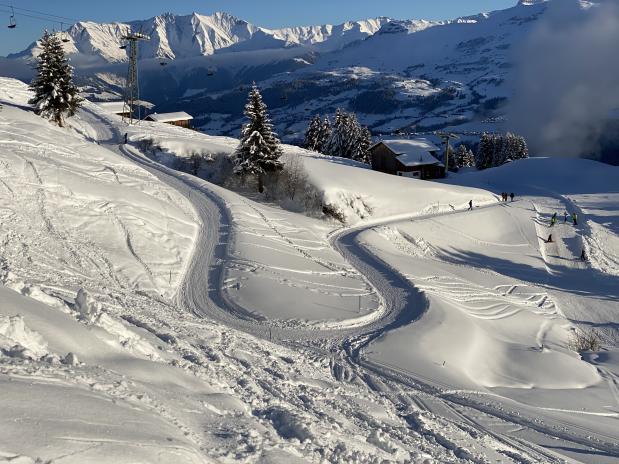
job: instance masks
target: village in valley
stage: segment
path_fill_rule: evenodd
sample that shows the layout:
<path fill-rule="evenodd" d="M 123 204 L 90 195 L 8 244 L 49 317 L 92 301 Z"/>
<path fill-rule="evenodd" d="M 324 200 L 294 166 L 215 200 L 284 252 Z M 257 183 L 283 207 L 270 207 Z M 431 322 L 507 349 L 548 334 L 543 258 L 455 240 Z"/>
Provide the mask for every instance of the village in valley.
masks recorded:
<path fill-rule="evenodd" d="M 27 0 L 0 5 L 7 20 L 0 55 L 0 459 L 0 463 L 476 463 L 619 463 L 619 92 L 615 45 L 619 42 L 619 10 L 612 2 L 569 0 L 513 0 L 492 11 L 476 13 L 482 3 L 445 7 L 446 19 L 396 19 L 377 13 L 374 18 L 311 26 L 292 19 L 307 7 L 264 1 L 264 7 L 289 19 L 291 26 L 259 25 L 225 12 L 183 14 L 184 8 L 164 1 L 130 6 L 154 13 L 149 19 L 108 18 L 115 0 L 104 8 Z M 341 15 L 343 6 L 317 2 L 320 15 Z M 395 0 L 384 11 L 400 11 L 414 17 L 409 3 Z M 229 8 L 257 13 L 247 2 Z M 173 12 L 158 12 L 164 2 Z"/>

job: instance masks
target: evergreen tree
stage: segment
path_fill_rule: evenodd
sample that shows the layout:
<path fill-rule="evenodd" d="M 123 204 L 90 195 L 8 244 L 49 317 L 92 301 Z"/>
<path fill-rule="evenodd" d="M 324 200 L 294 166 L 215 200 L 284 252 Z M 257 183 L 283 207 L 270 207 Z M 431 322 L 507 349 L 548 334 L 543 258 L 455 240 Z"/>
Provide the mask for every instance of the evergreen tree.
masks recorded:
<path fill-rule="evenodd" d="M 347 120 L 345 112 L 338 108 L 336 112 L 330 136 L 325 147 L 325 154 L 333 156 L 344 157 L 346 149 L 347 137 Z"/>
<path fill-rule="evenodd" d="M 268 110 L 257 87 L 254 83 L 248 97 L 244 112 L 249 121 L 243 127 L 241 133 L 241 140 L 235 154 L 235 165 L 234 172 L 241 176 L 250 175 L 258 176 L 258 189 L 262 193 L 264 182 L 264 174 L 276 172 L 282 169 L 283 165 L 280 159 L 282 151 L 278 137 L 273 130 L 273 126 L 268 115 Z"/>
<path fill-rule="evenodd" d="M 514 159 L 525 159 L 529 157 L 527 144 L 525 138 L 521 136 L 515 136 L 515 150 Z"/>
<path fill-rule="evenodd" d="M 457 163 L 455 153 L 452 147 L 450 145 L 447 153 L 448 159 L 448 170 L 452 172 L 457 172 L 458 170 L 459 165 Z"/>
<path fill-rule="evenodd" d="M 35 113 L 54 122 L 63 127 L 64 118 L 73 116 L 81 104 L 82 100 L 79 96 L 77 87 L 73 83 L 73 71 L 64 53 L 61 40 L 55 35 L 50 35 L 46 30 L 40 42 L 42 50 L 38 58 L 37 75 L 31 83 L 29 88 L 35 93 L 28 103 L 34 105 Z"/>
<path fill-rule="evenodd" d="M 321 153 L 324 153 L 328 142 L 330 138 L 332 133 L 332 129 L 330 120 L 326 115 L 322 124 L 320 135 L 320 141 Z"/>
<path fill-rule="evenodd" d="M 355 114 L 346 112 L 338 108 L 336 112 L 334 123 L 327 141 L 324 145 L 324 152 L 328 155 L 352 159 L 365 163 L 369 163 L 369 149 L 371 145 L 371 134 L 368 128 L 360 125 Z M 325 126 L 329 123 L 325 120 Z M 325 130 L 325 136 L 329 131 Z"/>
<path fill-rule="evenodd" d="M 323 124 L 320 116 L 316 115 L 310 122 L 307 129 L 305 133 L 305 137 L 303 147 L 309 150 L 314 151 L 321 152 L 322 148 L 322 144 L 323 138 L 322 134 L 323 128 Z"/>
<path fill-rule="evenodd" d="M 370 130 L 364 126 L 359 126 L 358 139 L 355 152 L 352 158 L 366 164 L 370 164 L 370 153 L 369 149 L 372 144 L 372 138 Z"/>
<path fill-rule="evenodd" d="M 494 151 L 494 136 L 490 134 L 484 133 L 481 137 L 477 153 L 475 157 L 475 165 L 477 169 L 484 169 L 488 168 L 492 166 Z"/>
<path fill-rule="evenodd" d="M 471 167 L 475 165 L 475 159 L 472 151 L 464 144 L 460 144 L 457 148 L 455 158 L 456 164 L 459 168 L 466 167 Z"/>

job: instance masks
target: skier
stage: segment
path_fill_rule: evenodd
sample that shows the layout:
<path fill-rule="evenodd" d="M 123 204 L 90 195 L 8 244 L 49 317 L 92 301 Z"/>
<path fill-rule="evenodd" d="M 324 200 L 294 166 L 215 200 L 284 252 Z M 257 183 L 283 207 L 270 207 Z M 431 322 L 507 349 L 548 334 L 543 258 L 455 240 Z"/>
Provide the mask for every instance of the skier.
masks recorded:
<path fill-rule="evenodd" d="M 468 208 L 469 212 L 471 210 L 473 210 L 473 202 L 471 199 L 469 202 L 469 210 Z"/>
<path fill-rule="evenodd" d="M 575 212 L 573 213 L 572 214 L 573 225 L 578 225 L 577 219 L 577 215 Z"/>
<path fill-rule="evenodd" d="M 547 243 L 553 243 L 552 235 L 551 233 L 548 237 L 548 238 L 546 242 Z"/>
<path fill-rule="evenodd" d="M 550 227 L 552 227 L 556 224 L 557 218 L 557 213 L 555 212 L 551 218 L 550 225 Z"/>
<path fill-rule="evenodd" d="M 568 213 L 566 210 L 564 213 L 564 225 L 567 221 L 568 215 Z"/>
<path fill-rule="evenodd" d="M 124 136 L 124 144 L 127 144 L 128 142 L 128 133 L 125 133 Z"/>
<path fill-rule="evenodd" d="M 511 202 L 515 201 L 514 200 L 515 195 L 512 191 L 512 193 L 510 193 Z"/>
<path fill-rule="evenodd" d="M 583 261 L 584 261 L 588 260 L 586 258 L 586 253 L 584 247 L 582 250 L 580 259 Z"/>

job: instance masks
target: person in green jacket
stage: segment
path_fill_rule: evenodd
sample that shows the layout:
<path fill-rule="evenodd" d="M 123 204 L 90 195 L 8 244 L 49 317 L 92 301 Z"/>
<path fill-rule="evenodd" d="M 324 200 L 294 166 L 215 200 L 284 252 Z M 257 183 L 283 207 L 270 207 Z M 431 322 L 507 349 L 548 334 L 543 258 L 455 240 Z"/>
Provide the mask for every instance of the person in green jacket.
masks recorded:
<path fill-rule="evenodd" d="M 577 214 L 574 212 L 572 215 L 573 225 L 578 225 L 577 218 Z"/>

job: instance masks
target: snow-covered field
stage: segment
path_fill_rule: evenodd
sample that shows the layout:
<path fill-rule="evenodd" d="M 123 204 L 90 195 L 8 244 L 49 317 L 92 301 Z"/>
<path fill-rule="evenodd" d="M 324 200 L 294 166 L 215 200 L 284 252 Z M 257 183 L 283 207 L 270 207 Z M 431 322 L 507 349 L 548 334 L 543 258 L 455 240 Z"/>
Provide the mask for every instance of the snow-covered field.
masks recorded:
<path fill-rule="evenodd" d="M 618 277 L 618 169 L 582 160 L 528 160 L 485 172 L 456 175 L 442 184 L 397 178 L 286 146 L 287 157 L 299 156 L 324 202 L 344 210 L 347 224 L 308 217 L 239 194 L 156 163 L 139 151 L 141 140 L 151 140 L 175 156 L 189 156 L 192 152 L 229 153 L 237 141 L 152 123 L 130 128 L 89 102 L 65 128 L 56 128 L 28 111 L 26 87 L 16 81 L 0 78 L 0 181 L 2 281 L 0 295 L 0 462 L 286 462 L 516 462 L 619 462 L 619 355 L 617 351 Z M 581 357 L 568 346 L 572 327 L 596 327 L 603 336 L 603 350 Z M 545 244 L 549 216 L 556 210 L 560 215 L 552 244 Z M 495 194 L 505 189 L 517 192 L 515 203 L 499 204 Z M 578 227 L 562 223 L 562 209 L 579 213 Z M 578 261 L 583 243 L 590 262 Z M 126 131 L 132 144 L 119 145 Z M 479 208 L 464 211 L 471 198 Z"/>

